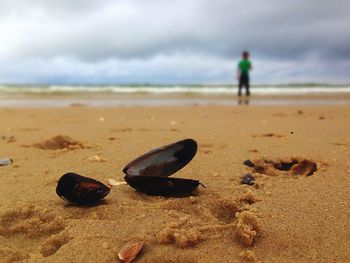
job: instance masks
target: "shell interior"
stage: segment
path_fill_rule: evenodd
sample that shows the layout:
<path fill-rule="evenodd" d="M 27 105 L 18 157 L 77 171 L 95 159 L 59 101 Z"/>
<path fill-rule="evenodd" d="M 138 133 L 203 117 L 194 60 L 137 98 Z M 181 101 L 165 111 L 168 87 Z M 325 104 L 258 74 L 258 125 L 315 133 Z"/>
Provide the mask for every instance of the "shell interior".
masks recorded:
<path fill-rule="evenodd" d="M 192 160 L 195 155 L 197 151 L 197 143 L 192 139 L 186 139 L 181 141 L 158 148 L 147 153 L 137 158 L 129 163 L 123 170 L 125 174 L 133 176 L 145 176 L 166 177 L 171 175 L 179 170 L 188 164 Z"/>

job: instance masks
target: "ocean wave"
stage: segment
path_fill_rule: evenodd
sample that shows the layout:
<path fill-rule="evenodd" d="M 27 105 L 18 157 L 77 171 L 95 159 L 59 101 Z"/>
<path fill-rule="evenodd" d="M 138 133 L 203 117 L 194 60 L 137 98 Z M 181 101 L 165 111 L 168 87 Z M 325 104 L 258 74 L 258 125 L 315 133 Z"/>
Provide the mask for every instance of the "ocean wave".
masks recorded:
<path fill-rule="evenodd" d="M 109 85 L 111 86 L 69 85 L 64 85 L 60 86 L 56 85 L 41 86 L 25 85 L 21 86 L 15 85 L 0 85 L 0 93 L 13 93 L 36 94 L 72 94 L 76 93 L 101 94 L 107 93 L 122 94 L 194 94 L 207 95 L 214 94 L 219 95 L 232 94 L 236 94 L 237 90 L 237 87 L 232 85 L 192 86 L 191 85 L 185 86 L 154 86 L 150 85 L 142 86 L 133 85 L 127 86 Z M 253 86 L 251 89 L 252 93 L 259 95 L 283 95 L 320 94 L 350 94 L 350 86 L 317 86 L 287 85 L 275 86 L 262 85 L 258 86 Z"/>

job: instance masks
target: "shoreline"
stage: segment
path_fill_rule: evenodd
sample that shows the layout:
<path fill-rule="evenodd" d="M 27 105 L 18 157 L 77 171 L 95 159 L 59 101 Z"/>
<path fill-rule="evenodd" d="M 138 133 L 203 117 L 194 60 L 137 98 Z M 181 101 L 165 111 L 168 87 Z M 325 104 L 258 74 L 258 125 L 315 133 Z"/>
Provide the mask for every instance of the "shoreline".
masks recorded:
<path fill-rule="evenodd" d="M 213 105 L 226 106 L 243 105 L 248 104 L 254 106 L 261 106 L 306 105 L 350 105 L 350 94 L 331 94 L 309 95 L 253 95 L 249 97 L 244 96 L 240 97 L 233 95 L 210 95 L 188 94 L 134 94 L 130 95 L 122 94 L 88 94 L 84 93 L 80 94 L 62 94 L 58 95 L 48 94 L 0 94 L 0 107 L 21 108 L 25 108 L 29 107 L 40 108 L 51 107 L 55 108 L 75 106 L 98 107 L 121 107 L 125 106 L 129 107 L 140 106 L 183 106 L 198 105 L 202 106 Z"/>

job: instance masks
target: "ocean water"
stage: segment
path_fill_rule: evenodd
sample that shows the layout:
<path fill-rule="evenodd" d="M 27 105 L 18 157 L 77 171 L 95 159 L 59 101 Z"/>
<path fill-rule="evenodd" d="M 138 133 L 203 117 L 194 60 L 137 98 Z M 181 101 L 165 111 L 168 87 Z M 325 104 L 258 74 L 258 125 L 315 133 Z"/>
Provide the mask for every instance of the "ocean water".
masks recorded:
<path fill-rule="evenodd" d="M 210 95 L 234 95 L 237 91 L 237 87 L 233 85 L 0 85 L 0 94 L 51 94 L 55 95 L 60 94 L 79 94 L 83 93 L 88 94 L 162 94 L 187 94 Z M 306 84 L 290 85 L 287 84 L 283 85 L 254 85 L 250 88 L 252 93 L 258 95 L 303 95 L 342 94 L 350 94 L 350 85 L 332 85 Z"/>
<path fill-rule="evenodd" d="M 350 104 L 350 86 L 342 85 L 323 85 L 310 84 L 306 85 L 256 85 L 251 88 L 252 95 L 249 99 L 244 97 L 240 99 L 236 97 L 237 91 L 237 87 L 232 85 L 125 85 L 73 85 L 69 86 L 45 85 L 0 85 L 0 107 L 68 107 L 74 105 L 83 105 L 93 107 L 143 106 L 172 106 L 195 105 L 346 105 Z"/>

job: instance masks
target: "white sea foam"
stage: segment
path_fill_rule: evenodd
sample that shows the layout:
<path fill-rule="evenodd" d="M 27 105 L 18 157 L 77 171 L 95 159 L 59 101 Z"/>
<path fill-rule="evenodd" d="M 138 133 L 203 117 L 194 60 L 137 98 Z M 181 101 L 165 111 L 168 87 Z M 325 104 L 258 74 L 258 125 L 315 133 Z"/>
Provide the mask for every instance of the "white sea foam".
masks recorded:
<path fill-rule="evenodd" d="M 0 85 L 0 93 L 15 93 L 38 94 L 71 94 L 75 93 L 100 94 L 106 93 L 123 94 L 136 94 L 140 93 L 149 94 L 186 94 L 215 95 L 236 94 L 237 90 L 237 86 L 227 85 L 183 85 L 179 86 L 171 85 L 143 85 L 127 85 L 123 86 L 115 85 L 103 85 L 99 86 L 83 85 L 59 85 L 39 86 L 27 85 L 29 86 L 7 85 Z M 350 86 L 315 86 L 299 85 L 295 86 L 291 85 L 273 85 L 269 86 L 265 85 L 261 86 L 253 86 L 251 89 L 251 93 L 259 95 L 286 95 L 321 94 L 350 94 Z"/>

